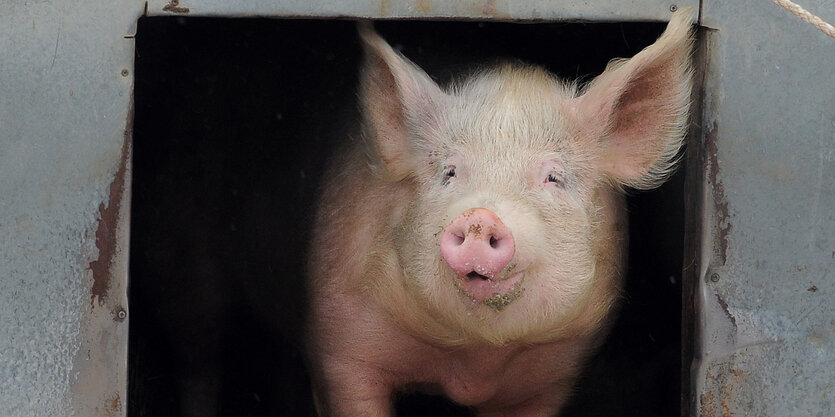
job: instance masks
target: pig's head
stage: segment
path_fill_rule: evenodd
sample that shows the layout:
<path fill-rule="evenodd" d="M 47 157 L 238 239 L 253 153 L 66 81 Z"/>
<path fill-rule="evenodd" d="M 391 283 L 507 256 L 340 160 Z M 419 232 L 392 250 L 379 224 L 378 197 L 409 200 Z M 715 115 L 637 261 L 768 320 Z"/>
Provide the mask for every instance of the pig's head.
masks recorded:
<path fill-rule="evenodd" d="M 367 25 L 359 29 L 366 54 L 361 83 L 365 143 L 373 174 L 408 191 L 409 197 L 390 220 L 390 236 L 401 272 L 399 286 L 428 316 L 465 340 L 502 344 L 511 341 L 535 342 L 591 331 L 600 325 L 618 295 L 621 251 L 616 195 L 624 188 L 649 189 L 658 186 L 669 175 L 683 139 L 691 86 L 689 13 L 677 13 L 660 39 L 631 59 L 612 62 L 603 73 L 584 87 L 562 82 L 541 68 L 510 63 L 482 71 L 464 81 L 442 90 L 422 70 L 394 50 Z"/>

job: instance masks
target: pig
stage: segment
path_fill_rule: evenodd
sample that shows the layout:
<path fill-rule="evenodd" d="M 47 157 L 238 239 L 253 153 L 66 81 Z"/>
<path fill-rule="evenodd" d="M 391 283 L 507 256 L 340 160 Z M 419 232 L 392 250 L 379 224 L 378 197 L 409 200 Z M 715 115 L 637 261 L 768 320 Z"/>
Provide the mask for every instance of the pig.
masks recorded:
<path fill-rule="evenodd" d="M 566 402 L 585 360 L 599 346 L 616 311 L 624 274 L 627 225 L 624 206 L 625 190 L 648 190 L 660 185 L 674 169 L 687 126 L 691 86 L 691 10 L 676 11 L 660 39 L 630 59 L 612 60 L 603 73 L 585 85 L 561 81 L 542 68 L 516 63 L 504 63 L 477 71 L 466 79 L 441 88 L 421 69 L 393 49 L 366 22 L 358 27 L 365 56 L 360 75 L 361 135 L 339 152 L 326 173 L 315 221 L 308 265 L 310 306 L 306 333 L 317 411 L 322 416 L 393 416 L 395 393 L 414 390 L 443 395 L 483 416 L 554 416 Z"/>

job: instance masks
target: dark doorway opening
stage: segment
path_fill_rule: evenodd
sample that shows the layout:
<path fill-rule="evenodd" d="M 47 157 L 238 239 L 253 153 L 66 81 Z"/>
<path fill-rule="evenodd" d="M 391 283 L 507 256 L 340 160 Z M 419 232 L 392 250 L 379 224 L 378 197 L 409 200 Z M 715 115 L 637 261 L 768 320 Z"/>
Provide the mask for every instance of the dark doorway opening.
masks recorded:
<path fill-rule="evenodd" d="M 312 399 L 298 335 L 305 311 L 303 265 L 317 185 L 331 146 L 345 136 L 357 115 L 355 89 L 360 52 L 353 21 L 153 17 L 140 19 L 137 36 L 130 270 L 129 416 L 313 416 Z M 629 201 L 631 226 L 630 265 L 623 308 L 608 341 L 591 361 L 564 416 L 670 416 L 679 414 L 683 200 L 683 176 L 678 174 L 656 192 L 634 194 Z M 388 41 L 441 82 L 478 64 L 503 56 L 543 65 L 562 77 L 587 79 L 601 72 L 610 58 L 631 56 L 655 40 L 665 26 L 657 23 L 582 24 L 578 23 L 518 24 L 507 23 L 390 21 L 376 23 L 379 31 Z M 398 415 L 468 415 L 468 411 L 439 399 L 410 395 L 399 400 Z"/>

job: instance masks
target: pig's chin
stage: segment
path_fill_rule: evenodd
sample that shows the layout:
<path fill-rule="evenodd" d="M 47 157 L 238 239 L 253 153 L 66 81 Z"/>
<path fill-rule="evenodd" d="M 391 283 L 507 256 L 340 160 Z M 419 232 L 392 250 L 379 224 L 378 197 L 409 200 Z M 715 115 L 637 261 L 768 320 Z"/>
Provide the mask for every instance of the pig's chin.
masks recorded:
<path fill-rule="evenodd" d="M 457 276 L 455 282 L 458 289 L 466 298 L 473 302 L 483 304 L 497 311 L 501 311 L 518 298 L 524 290 L 522 285 L 525 275 L 524 271 L 518 271 L 503 277 L 490 278 L 479 274 L 474 271 L 467 274 L 462 274 Z"/>

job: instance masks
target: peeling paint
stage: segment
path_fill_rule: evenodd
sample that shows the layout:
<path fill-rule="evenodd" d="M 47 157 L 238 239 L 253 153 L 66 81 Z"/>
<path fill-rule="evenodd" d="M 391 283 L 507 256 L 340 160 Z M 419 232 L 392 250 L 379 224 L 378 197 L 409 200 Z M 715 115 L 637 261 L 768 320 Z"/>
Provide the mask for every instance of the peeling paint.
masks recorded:
<path fill-rule="evenodd" d="M 132 109 L 130 109 L 122 146 L 120 165 L 109 188 L 109 196 L 107 204 L 101 202 L 99 210 L 98 226 L 95 233 L 96 238 L 95 243 L 99 253 L 98 258 L 88 264 L 93 276 L 93 283 L 91 289 L 91 304 L 94 308 L 97 300 L 99 306 L 104 305 L 110 286 L 111 273 L 110 268 L 116 252 L 116 235 L 122 197 L 125 190 L 125 173 L 129 154 L 128 150 L 132 131 Z"/>
<path fill-rule="evenodd" d="M 74 415 L 111 416 L 125 416 L 124 399 L 127 394 L 127 370 L 125 366 L 127 355 L 127 341 L 129 322 L 127 310 L 127 252 L 129 239 L 131 163 L 133 120 L 132 94 L 131 92 L 122 133 L 121 154 L 111 157 L 111 172 L 115 171 L 108 187 L 109 194 L 99 206 L 99 216 L 95 229 L 95 245 L 98 249 L 98 259 L 89 262 L 87 283 L 90 287 L 90 306 L 85 312 L 79 336 L 81 346 L 73 361 L 73 379 L 70 390 Z M 88 238 L 92 240 L 93 229 Z"/>
<path fill-rule="evenodd" d="M 727 302 L 718 294 L 716 294 L 717 301 L 723 311 L 736 329 L 737 323 L 735 318 L 731 313 L 729 310 Z"/>
<path fill-rule="evenodd" d="M 179 6 L 179 0 L 170 0 L 170 2 L 163 7 L 163 11 L 179 14 L 186 14 L 190 12 L 190 8 Z"/>
<path fill-rule="evenodd" d="M 707 169 L 708 184 L 711 190 L 713 199 L 714 221 L 713 227 L 715 232 L 713 235 L 717 237 L 714 241 L 713 254 L 714 256 L 713 265 L 725 265 L 727 261 L 729 238 L 732 228 L 731 218 L 723 184 L 719 177 L 718 144 L 718 127 L 715 120 L 712 125 L 705 134 L 705 141 Z"/>

